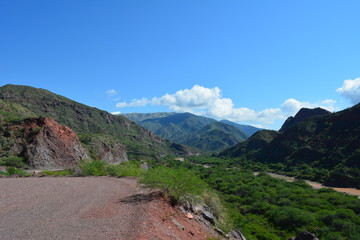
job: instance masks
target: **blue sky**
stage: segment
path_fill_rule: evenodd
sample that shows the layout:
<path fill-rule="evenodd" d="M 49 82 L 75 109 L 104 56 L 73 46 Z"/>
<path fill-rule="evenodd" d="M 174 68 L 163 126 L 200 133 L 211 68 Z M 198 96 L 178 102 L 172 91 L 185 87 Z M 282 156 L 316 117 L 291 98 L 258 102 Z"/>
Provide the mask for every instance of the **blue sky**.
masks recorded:
<path fill-rule="evenodd" d="M 360 20 L 358 16 L 360 1 L 287 1 L 248 1 L 176 0 L 82 1 L 24 1 L 0 1 L 0 85 L 11 83 L 44 88 L 82 103 L 111 112 L 130 112 L 187 111 L 219 119 L 229 119 L 236 122 L 277 129 L 288 116 L 292 115 L 301 107 L 314 107 L 321 106 L 333 111 L 344 109 L 360 101 Z"/>

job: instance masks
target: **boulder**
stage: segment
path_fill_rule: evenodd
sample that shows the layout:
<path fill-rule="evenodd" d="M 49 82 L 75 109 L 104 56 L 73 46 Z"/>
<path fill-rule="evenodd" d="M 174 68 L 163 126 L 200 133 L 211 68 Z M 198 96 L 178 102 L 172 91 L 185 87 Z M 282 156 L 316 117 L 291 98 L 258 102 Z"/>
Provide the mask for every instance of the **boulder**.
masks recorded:
<path fill-rule="evenodd" d="M 287 240 L 319 240 L 314 234 L 307 231 L 302 231 L 295 237 L 293 237 Z"/>

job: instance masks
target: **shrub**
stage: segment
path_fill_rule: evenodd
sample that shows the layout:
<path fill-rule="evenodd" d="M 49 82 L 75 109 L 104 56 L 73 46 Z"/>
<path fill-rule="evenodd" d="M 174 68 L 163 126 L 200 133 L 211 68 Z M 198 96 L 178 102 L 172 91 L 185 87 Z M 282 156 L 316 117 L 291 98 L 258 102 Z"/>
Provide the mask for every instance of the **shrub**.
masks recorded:
<path fill-rule="evenodd" d="M 15 175 L 23 177 L 31 175 L 27 173 L 24 170 L 15 168 L 16 167 L 9 167 L 8 166 L 6 175 L 10 176 Z"/>
<path fill-rule="evenodd" d="M 79 162 L 79 167 L 82 175 L 89 176 L 93 175 L 94 176 L 101 176 L 106 175 L 105 169 L 106 163 L 102 161 L 98 160 L 84 160 Z"/>
<path fill-rule="evenodd" d="M 199 195 L 206 189 L 206 185 L 195 173 L 190 170 L 183 168 L 176 169 L 163 167 L 157 167 L 157 168 L 149 170 L 145 175 L 141 182 L 145 184 L 145 186 L 152 188 L 158 188 L 164 192 L 165 196 L 167 196 L 172 204 L 177 204 L 182 197 L 193 197 Z"/>
<path fill-rule="evenodd" d="M 139 177 L 143 176 L 144 172 L 144 170 L 140 168 L 140 164 L 136 162 L 123 162 L 119 164 L 108 164 L 105 169 L 105 171 L 107 174 L 108 175 L 119 177 L 131 176 L 134 177 Z"/>
<path fill-rule="evenodd" d="M 0 159 L 0 165 L 7 166 L 11 167 L 22 168 L 27 166 L 25 162 L 24 163 L 24 158 L 15 156 L 11 156 L 9 157 L 5 157 Z"/>
<path fill-rule="evenodd" d="M 42 174 L 45 176 L 66 176 L 73 175 L 73 170 L 69 168 L 69 169 L 62 170 L 58 171 L 52 171 L 46 170 L 42 171 Z"/>
<path fill-rule="evenodd" d="M 283 206 L 274 209 L 271 214 L 271 217 L 275 225 L 280 227 L 284 229 L 293 230 L 294 230 L 299 227 L 302 227 L 306 225 L 311 225 L 312 222 L 314 222 L 314 218 L 309 212 L 292 207 L 287 206 Z"/>

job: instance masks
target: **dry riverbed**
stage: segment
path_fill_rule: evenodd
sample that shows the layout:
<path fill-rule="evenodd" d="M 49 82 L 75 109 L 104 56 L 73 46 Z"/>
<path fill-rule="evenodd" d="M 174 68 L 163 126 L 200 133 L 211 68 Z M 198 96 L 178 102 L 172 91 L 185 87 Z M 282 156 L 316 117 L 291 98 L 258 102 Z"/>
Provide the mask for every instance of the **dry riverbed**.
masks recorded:
<path fill-rule="evenodd" d="M 325 186 L 320 183 L 314 182 L 308 180 L 304 181 L 311 186 L 316 189 L 325 188 L 331 188 L 339 192 L 347 193 L 348 194 L 358 196 L 360 199 L 360 191 L 359 189 L 351 188 L 343 188 L 331 187 Z M 295 181 L 295 179 L 296 178 L 287 176 L 274 173 L 266 173 L 275 178 L 276 178 L 285 180 L 291 182 Z M 254 172 L 255 175 L 259 174 L 258 172 Z"/>

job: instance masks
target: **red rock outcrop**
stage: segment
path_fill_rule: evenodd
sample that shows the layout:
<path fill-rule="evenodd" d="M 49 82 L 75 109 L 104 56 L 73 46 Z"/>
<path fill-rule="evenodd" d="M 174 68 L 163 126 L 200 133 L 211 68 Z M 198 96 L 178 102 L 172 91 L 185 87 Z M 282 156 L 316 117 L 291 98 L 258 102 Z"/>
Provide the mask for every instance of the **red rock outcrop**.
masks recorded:
<path fill-rule="evenodd" d="M 74 131 L 69 128 L 58 123 L 54 120 L 50 118 L 32 118 L 24 120 L 24 138 L 27 139 L 28 143 L 25 147 L 25 153 L 24 155 L 27 160 L 29 166 L 35 168 L 55 168 L 74 167 L 79 160 L 86 158 L 89 158 L 85 150 L 81 145 L 77 135 Z"/>

